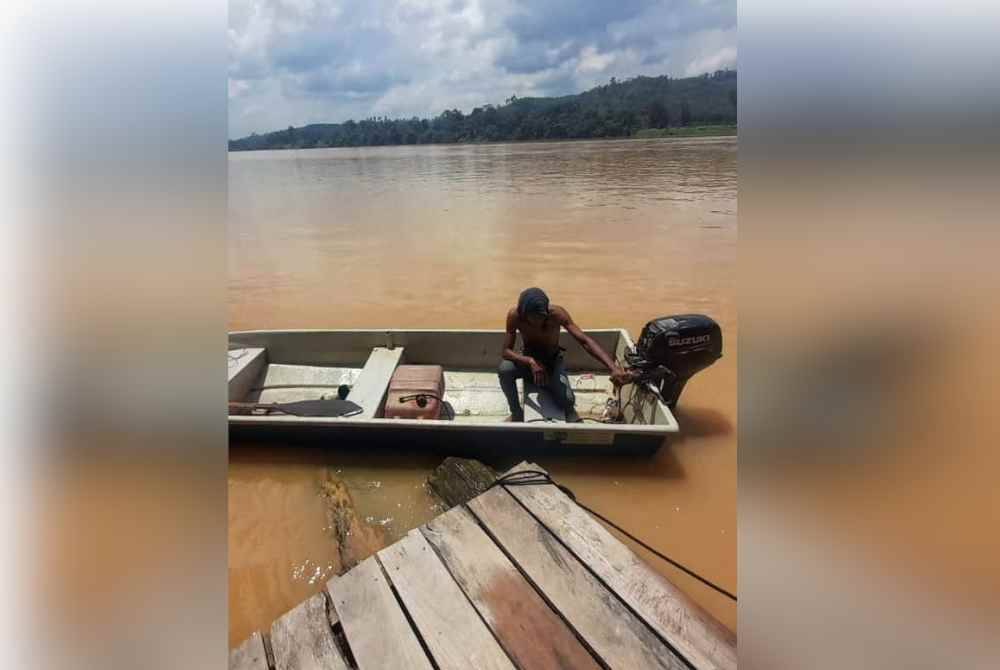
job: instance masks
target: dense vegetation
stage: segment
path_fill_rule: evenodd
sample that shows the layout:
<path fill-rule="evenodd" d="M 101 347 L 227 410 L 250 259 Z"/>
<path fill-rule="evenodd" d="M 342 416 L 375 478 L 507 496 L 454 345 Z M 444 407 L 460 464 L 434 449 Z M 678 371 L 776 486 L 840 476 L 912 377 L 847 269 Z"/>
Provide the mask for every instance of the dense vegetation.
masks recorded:
<path fill-rule="evenodd" d="M 434 119 L 401 119 L 373 118 L 336 124 L 318 124 L 250 136 L 229 142 L 229 150 L 242 150 L 469 142 L 551 139 L 627 137 L 646 129 L 715 125 L 732 125 L 736 124 L 737 72 L 730 70 L 690 78 L 638 77 L 623 81 L 614 80 L 580 94 L 551 98 L 509 98 L 504 105 L 477 107 L 468 116 L 456 109 L 445 111 Z"/>

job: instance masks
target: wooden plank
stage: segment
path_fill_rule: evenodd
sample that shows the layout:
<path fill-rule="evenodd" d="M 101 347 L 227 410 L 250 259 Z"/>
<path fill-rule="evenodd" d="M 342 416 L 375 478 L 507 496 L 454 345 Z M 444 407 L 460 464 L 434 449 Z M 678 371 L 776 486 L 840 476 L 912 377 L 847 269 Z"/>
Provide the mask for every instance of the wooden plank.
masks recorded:
<path fill-rule="evenodd" d="M 525 422 L 545 420 L 566 422 L 566 412 L 558 406 L 549 391 L 535 385 L 532 381 L 524 379 L 524 408 Z"/>
<path fill-rule="evenodd" d="M 419 530 L 411 530 L 402 540 L 378 552 L 378 556 L 404 604 L 411 618 L 440 670 L 516 670 L 512 663 Z"/>
<path fill-rule="evenodd" d="M 651 627 L 667 640 L 697 669 L 733 670 L 737 667 L 736 638 L 732 633 L 661 575 L 654 570 L 554 485 L 508 487 L 509 492 L 515 497 Z M 533 463 L 521 463 L 510 471 L 543 469 Z"/>
<path fill-rule="evenodd" d="M 271 629 L 271 642 L 276 670 L 347 670 L 348 667 L 335 644 L 326 611 L 327 606 L 324 593 L 319 592 L 274 622 Z"/>
<path fill-rule="evenodd" d="M 263 638 L 259 632 L 255 632 L 240 645 L 229 652 L 229 670 L 268 670 L 266 654 Z"/>
<path fill-rule="evenodd" d="M 382 347 L 375 347 L 366 362 L 359 376 L 355 381 L 348 398 L 364 408 L 364 412 L 356 418 L 375 418 L 381 409 L 392 376 L 402 357 L 404 349 L 400 346 L 390 349 Z"/>
<path fill-rule="evenodd" d="M 328 583 L 328 589 L 359 670 L 431 670 L 431 665 L 390 588 L 375 557 L 370 557 L 348 572 Z"/>
<path fill-rule="evenodd" d="M 566 624 L 548 605 L 487 535 L 464 506 L 458 506 L 439 516 L 419 530 L 436 550 L 452 575 L 508 654 L 521 670 L 598 670 L 599 666 L 585 647 L 580 643 Z"/>
<path fill-rule="evenodd" d="M 495 488 L 469 502 L 468 506 L 533 583 L 598 655 L 608 667 L 629 670 L 648 668 L 678 670 L 687 669 L 685 663 L 640 620 L 634 615 L 508 493 L 503 488 Z"/>
<path fill-rule="evenodd" d="M 241 401 L 245 399 L 266 365 L 267 361 L 266 348 L 241 348 L 228 351 L 228 401 Z"/>

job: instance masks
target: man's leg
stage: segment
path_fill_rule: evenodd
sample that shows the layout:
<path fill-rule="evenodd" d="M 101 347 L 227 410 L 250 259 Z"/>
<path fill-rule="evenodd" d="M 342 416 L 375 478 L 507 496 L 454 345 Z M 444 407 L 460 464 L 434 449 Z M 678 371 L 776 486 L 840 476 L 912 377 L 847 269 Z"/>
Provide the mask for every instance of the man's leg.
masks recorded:
<path fill-rule="evenodd" d="M 501 388 L 508 402 L 513 421 L 523 422 L 524 418 L 524 413 L 517 392 L 516 380 L 524 375 L 524 370 L 512 362 L 505 359 L 501 361 L 498 370 L 498 375 Z"/>
<path fill-rule="evenodd" d="M 553 398 L 557 406 L 566 412 L 568 418 L 574 413 L 575 401 L 575 395 L 565 370 L 564 360 L 562 356 L 559 356 L 554 363 L 552 370 L 549 371 L 547 387 Z"/>

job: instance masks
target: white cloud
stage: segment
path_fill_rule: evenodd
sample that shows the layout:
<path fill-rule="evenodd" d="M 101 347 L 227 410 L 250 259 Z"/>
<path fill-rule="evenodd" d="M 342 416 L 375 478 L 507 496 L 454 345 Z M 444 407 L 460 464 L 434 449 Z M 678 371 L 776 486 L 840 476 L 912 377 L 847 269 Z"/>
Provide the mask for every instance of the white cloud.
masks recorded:
<path fill-rule="evenodd" d="M 236 80 L 230 79 L 228 82 L 228 98 L 230 99 L 235 98 L 249 91 L 250 86 L 248 82 L 243 80 Z"/>
<path fill-rule="evenodd" d="M 685 69 L 685 76 L 692 76 L 707 72 L 733 67 L 735 67 L 737 60 L 737 52 L 735 47 L 723 47 L 715 52 L 706 56 L 692 60 Z"/>
<path fill-rule="evenodd" d="M 607 68 L 616 59 L 613 53 L 598 53 L 597 49 L 593 46 L 587 46 L 581 51 L 576 68 L 577 72 L 582 73 L 593 73 L 604 72 Z"/>

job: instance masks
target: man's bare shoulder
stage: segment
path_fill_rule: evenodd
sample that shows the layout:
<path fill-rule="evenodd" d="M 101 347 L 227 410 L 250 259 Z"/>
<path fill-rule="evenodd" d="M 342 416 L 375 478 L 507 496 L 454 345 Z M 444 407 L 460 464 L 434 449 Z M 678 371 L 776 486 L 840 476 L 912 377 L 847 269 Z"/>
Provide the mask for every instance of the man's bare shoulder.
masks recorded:
<path fill-rule="evenodd" d="M 508 311 L 506 318 L 506 323 L 509 329 L 511 326 L 516 328 L 519 322 L 519 316 L 516 307 L 511 307 Z"/>
<path fill-rule="evenodd" d="M 550 305 L 549 312 L 552 317 L 561 325 L 565 325 L 571 322 L 572 320 L 567 310 L 561 306 L 552 304 L 554 305 Z"/>

